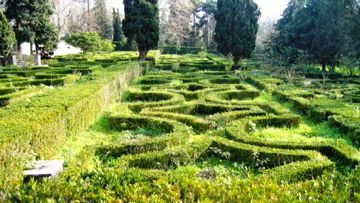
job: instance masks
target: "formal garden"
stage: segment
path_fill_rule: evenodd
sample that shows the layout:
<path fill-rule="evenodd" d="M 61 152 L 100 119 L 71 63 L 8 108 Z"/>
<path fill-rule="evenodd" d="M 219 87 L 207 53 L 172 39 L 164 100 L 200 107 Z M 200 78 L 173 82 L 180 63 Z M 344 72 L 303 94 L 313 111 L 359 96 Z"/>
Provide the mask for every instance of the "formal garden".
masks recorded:
<path fill-rule="evenodd" d="M 109 40 L 96 32 L 72 32 L 61 38 L 68 44 L 81 49 L 78 54 L 52 56 L 47 40 L 34 31 L 35 59 L 41 56 L 41 64 L 30 62 L 26 64 L 9 60 L 23 56 L 13 54 L 18 37 L 16 27 L 11 31 L 11 23 L 0 24 L 2 38 L 0 42 L 4 65 L 0 69 L 0 202 L 360 202 L 360 77 L 358 52 L 350 50 L 348 46 L 338 50 L 339 58 L 329 51 L 329 46 L 319 43 L 325 48 L 315 53 L 301 44 L 288 44 L 278 41 L 287 37 L 289 41 L 295 34 L 290 30 L 298 18 L 291 22 L 285 18 L 301 1 L 291 1 L 276 26 L 277 32 L 271 35 L 266 53 L 258 47 L 254 52 L 258 21 L 260 13 L 256 4 L 251 0 L 233 0 L 233 6 L 240 9 L 245 1 L 251 5 L 243 17 L 248 19 L 229 22 L 229 16 L 238 15 L 236 8 L 228 14 L 230 5 L 223 0 L 214 3 L 217 7 L 215 18 L 217 22 L 215 39 L 218 49 L 208 49 L 200 47 L 159 46 L 159 25 L 157 1 L 145 0 L 124 1 L 126 16 L 121 26 L 118 11 L 114 11 L 114 32 L 119 25 L 128 42 L 122 43 L 120 39 Z M 248 27 L 244 26 L 231 35 L 227 32 L 234 26 L 246 22 L 251 22 Z M 10 18 L 13 13 L 6 9 L 17 4 L 5 0 L 5 13 Z M 308 4 L 297 15 L 302 16 L 312 4 Z M 7 20 L 0 7 L 0 21 Z M 206 10 L 211 3 L 207 2 L 199 7 Z M 352 45 L 359 46 L 353 41 L 343 41 Z M 359 3 L 353 9 L 359 14 Z"/>

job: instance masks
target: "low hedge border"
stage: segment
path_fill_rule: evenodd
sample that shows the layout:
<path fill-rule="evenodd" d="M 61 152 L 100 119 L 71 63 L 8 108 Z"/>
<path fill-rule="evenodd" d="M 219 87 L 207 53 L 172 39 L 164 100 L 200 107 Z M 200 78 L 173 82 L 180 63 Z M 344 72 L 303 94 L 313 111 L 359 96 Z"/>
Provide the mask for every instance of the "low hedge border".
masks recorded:
<path fill-rule="evenodd" d="M 6 106 L 22 100 L 30 98 L 39 94 L 44 91 L 44 88 L 42 87 L 35 87 L 24 89 L 8 94 L 2 95 L 0 95 L 0 107 L 4 107 Z"/>
<path fill-rule="evenodd" d="M 263 173 L 281 176 L 283 179 L 285 176 L 287 181 L 310 179 L 320 175 L 325 171 L 334 169 L 334 164 L 324 156 L 315 151 L 291 150 L 262 147 L 230 141 L 224 138 L 215 137 L 213 138 L 204 138 L 185 145 L 167 149 L 159 152 L 151 152 L 134 155 L 126 155 L 117 160 L 113 165 L 119 167 L 132 167 L 146 169 L 151 169 L 170 170 L 185 165 L 194 164 L 197 160 L 211 156 L 216 156 L 220 158 L 225 158 L 231 161 L 245 164 L 255 169 L 262 169 Z M 291 170 L 295 166 L 302 166 L 295 170 Z"/>
<path fill-rule="evenodd" d="M 307 99 L 300 97 L 292 96 L 280 91 L 274 91 L 273 94 L 282 100 L 288 101 L 294 105 L 294 107 L 304 114 L 313 119 L 318 120 L 328 120 L 333 126 L 337 128 L 341 131 L 348 135 L 348 136 L 355 144 L 360 145 L 360 123 L 358 118 L 354 115 L 355 113 L 354 109 L 351 108 L 340 102 L 336 101 L 330 100 L 330 104 L 324 104 L 318 103 L 321 101 L 325 103 L 329 100 L 323 99 L 319 99 L 319 102 L 315 101 L 311 101 Z"/>
<path fill-rule="evenodd" d="M 230 90 L 226 91 L 216 92 L 212 94 L 207 96 L 206 100 L 209 101 L 216 102 L 229 101 L 229 102 L 233 101 L 250 100 L 255 99 L 255 98 L 260 96 L 260 92 L 259 91 L 247 90 Z"/>
<path fill-rule="evenodd" d="M 160 125 L 166 128 L 166 133 L 160 136 L 153 138 L 149 140 L 145 140 L 133 142 L 131 141 L 118 144 L 113 144 L 109 146 L 102 146 L 97 148 L 97 153 L 103 160 L 107 161 L 111 158 L 116 158 L 120 157 L 124 155 L 133 154 L 138 154 L 147 152 L 152 151 L 158 151 L 163 150 L 169 147 L 178 146 L 176 145 L 184 144 L 192 133 L 191 129 L 187 126 L 181 123 L 171 120 L 156 117 L 144 116 L 132 115 L 130 116 L 109 116 L 108 118 L 112 126 L 117 130 L 122 130 L 135 129 L 139 127 L 158 128 L 156 127 Z"/>
<path fill-rule="evenodd" d="M 293 127 L 299 124 L 299 118 L 295 117 L 283 116 L 274 116 L 266 117 L 258 117 L 245 120 L 236 121 L 230 124 L 225 129 L 226 136 L 230 139 L 239 142 L 260 146 L 277 148 L 286 149 L 291 149 L 298 150 L 296 149 L 307 150 L 316 150 L 330 158 L 339 161 L 343 164 L 348 165 L 354 167 L 360 163 L 360 155 L 353 148 L 348 145 L 341 142 L 335 141 L 322 141 L 300 142 L 286 141 L 282 142 L 276 141 L 265 141 L 261 139 L 251 137 L 251 131 L 248 130 L 249 126 L 247 126 L 250 120 L 258 128 L 262 128 L 271 126 L 274 127 Z"/>
<path fill-rule="evenodd" d="M 129 90 L 125 92 L 122 100 L 128 103 L 126 103 L 132 111 L 136 112 L 140 112 L 143 108 L 147 108 L 163 106 L 171 105 L 176 104 L 181 104 L 185 102 L 185 98 L 181 95 L 173 93 L 168 92 L 156 91 L 141 91 L 134 89 L 129 89 Z"/>
<path fill-rule="evenodd" d="M 216 125 L 212 122 L 195 116 L 181 114 L 164 112 L 158 112 L 150 111 L 147 109 L 146 111 L 142 111 L 141 114 L 142 115 L 171 119 L 185 124 L 192 127 L 193 131 L 198 134 L 203 133 L 209 130 L 214 129 Z"/>
<path fill-rule="evenodd" d="M 280 85 L 284 84 L 284 81 L 283 81 L 279 79 L 266 77 L 267 78 L 259 77 L 260 78 L 252 77 L 247 77 L 246 79 L 246 83 L 247 82 L 262 90 L 265 90 L 271 92 L 277 88 Z"/>

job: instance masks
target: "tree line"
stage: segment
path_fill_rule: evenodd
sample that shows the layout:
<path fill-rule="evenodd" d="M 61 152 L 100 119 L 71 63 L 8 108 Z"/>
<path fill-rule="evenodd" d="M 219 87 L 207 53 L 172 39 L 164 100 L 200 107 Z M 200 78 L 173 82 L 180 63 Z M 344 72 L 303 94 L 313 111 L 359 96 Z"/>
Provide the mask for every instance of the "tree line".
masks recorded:
<path fill-rule="evenodd" d="M 350 67 L 354 67 L 359 66 L 360 48 L 360 2 L 357 0 L 290 0 L 288 6 L 284 12 L 281 19 L 275 24 L 275 31 L 270 37 L 267 43 L 267 52 L 269 56 L 276 59 L 285 65 L 302 63 L 305 64 L 320 64 L 323 71 L 327 71 L 334 72 L 337 65 L 346 63 Z"/>
<path fill-rule="evenodd" d="M 148 0 L 124 0 L 125 18 L 121 21 L 119 11 L 113 10 L 113 19 L 109 19 L 108 11 L 105 0 L 95 0 L 93 8 L 90 0 L 82 0 L 77 3 L 83 10 L 76 13 L 80 17 L 73 20 L 74 16 L 67 7 L 66 1 L 54 0 L 4 0 L 5 15 L 12 25 L 15 35 L 8 34 L 9 39 L 15 37 L 18 45 L 24 42 L 34 43 L 38 54 L 39 49 L 52 50 L 58 41 L 58 34 L 63 32 L 64 23 L 71 32 L 65 35 L 65 41 L 82 49 L 84 53 L 102 47 L 110 47 L 108 42 L 99 42 L 100 38 L 111 40 L 122 43 L 126 40 L 126 46 L 139 50 L 140 60 L 144 59 L 150 49 L 157 48 L 159 44 L 174 45 L 200 45 L 205 42 L 206 47 L 216 47 L 222 54 L 232 56 L 236 66 L 242 58 L 249 56 L 254 48 L 260 13 L 258 6 L 251 0 L 209 0 L 203 1 L 191 0 L 179 1 L 181 0 L 168 1 Z M 70 12 L 66 21 L 59 14 L 66 15 L 66 11 Z M 4 27 L 8 27 L 9 23 L 4 17 Z M 8 40 L 9 45 L 15 40 Z"/>

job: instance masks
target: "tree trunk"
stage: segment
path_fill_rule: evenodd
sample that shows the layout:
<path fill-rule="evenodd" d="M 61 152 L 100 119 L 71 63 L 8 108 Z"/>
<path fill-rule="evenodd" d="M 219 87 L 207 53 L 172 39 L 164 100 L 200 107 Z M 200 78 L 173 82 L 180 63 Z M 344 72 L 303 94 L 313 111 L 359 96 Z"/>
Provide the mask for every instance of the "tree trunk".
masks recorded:
<path fill-rule="evenodd" d="M 33 53 L 33 44 L 34 43 L 30 42 L 30 55 L 34 54 Z"/>
<path fill-rule="evenodd" d="M 35 49 L 37 56 L 39 53 L 39 46 L 36 42 L 35 44 Z"/>
<path fill-rule="evenodd" d="M 331 73 L 335 73 L 335 65 L 331 65 L 330 67 L 330 71 Z"/>
<path fill-rule="evenodd" d="M 232 71 L 233 70 L 241 69 L 240 61 L 241 61 L 240 57 L 235 57 L 235 55 L 233 61 L 234 63 L 232 67 Z"/>
<path fill-rule="evenodd" d="M 19 54 L 20 52 L 21 54 L 21 44 L 20 43 L 16 43 L 16 48 Z"/>
<path fill-rule="evenodd" d="M 326 64 L 324 62 L 322 65 L 322 71 L 325 72 L 326 72 Z"/>
<path fill-rule="evenodd" d="M 141 61 L 145 61 L 146 57 L 148 53 L 148 50 L 139 50 L 139 60 Z"/>

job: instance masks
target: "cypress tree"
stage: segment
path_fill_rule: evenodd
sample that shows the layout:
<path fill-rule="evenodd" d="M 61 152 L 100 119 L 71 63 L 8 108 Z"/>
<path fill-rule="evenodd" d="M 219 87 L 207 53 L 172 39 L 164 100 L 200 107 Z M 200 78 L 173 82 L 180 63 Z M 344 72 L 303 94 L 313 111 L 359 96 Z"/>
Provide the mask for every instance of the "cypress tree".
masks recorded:
<path fill-rule="evenodd" d="M 123 27 L 124 35 L 128 38 L 128 42 L 132 42 L 133 40 L 136 42 L 139 52 L 139 59 L 143 61 L 146 57 L 149 50 L 157 47 L 159 39 L 159 17 L 158 0 L 124 0 L 125 14 L 125 18 L 123 21 Z"/>
<path fill-rule="evenodd" d="M 113 42 L 115 45 L 115 50 L 119 51 L 122 50 L 122 38 L 121 23 L 120 14 L 118 9 L 113 9 L 113 29 L 114 33 L 113 38 Z"/>
<path fill-rule="evenodd" d="M 0 55 L 6 57 L 10 54 L 14 44 L 15 44 L 15 35 L 6 17 L 3 13 L 4 12 L 0 11 Z"/>
<path fill-rule="evenodd" d="M 118 42 L 121 41 L 121 21 L 120 17 L 119 10 L 113 9 L 113 28 L 114 32 L 113 39 L 114 42 Z"/>
<path fill-rule="evenodd" d="M 217 5 L 217 11 L 215 14 L 215 18 L 217 23 L 215 30 L 215 40 L 218 44 L 218 49 L 222 54 L 227 55 L 232 55 L 234 62 L 234 67 L 237 67 L 241 59 L 250 56 L 255 47 L 256 36 L 258 29 L 258 20 L 260 16 L 260 12 L 256 3 L 252 0 L 218 0 Z"/>

